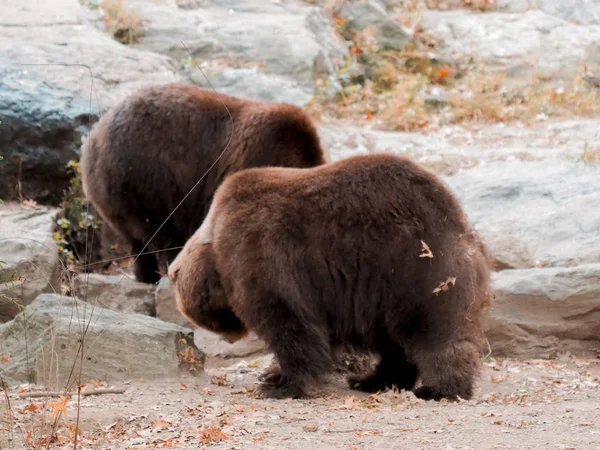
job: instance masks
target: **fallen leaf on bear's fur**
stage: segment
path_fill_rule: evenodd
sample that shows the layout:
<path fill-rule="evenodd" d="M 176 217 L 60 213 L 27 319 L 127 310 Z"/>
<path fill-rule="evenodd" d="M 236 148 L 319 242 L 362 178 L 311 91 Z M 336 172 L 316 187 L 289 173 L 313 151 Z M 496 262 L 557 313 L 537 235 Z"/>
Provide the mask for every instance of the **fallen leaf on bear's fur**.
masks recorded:
<path fill-rule="evenodd" d="M 432 293 L 437 294 L 442 291 L 448 291 L 449 289 L 449 284 L 455 285 L 457 277 L 450 277 L 444 282 L 440 282 L 439 286 L 432 291 Z"/>
<path fill-rule="evenodd" d="M 424 257 L 433 258 L 434 256 L 428 245 L 422 240 L 421 241 L 422 245 L 422 249 L 423 253 L 418 256 L 422 258 Z"/>

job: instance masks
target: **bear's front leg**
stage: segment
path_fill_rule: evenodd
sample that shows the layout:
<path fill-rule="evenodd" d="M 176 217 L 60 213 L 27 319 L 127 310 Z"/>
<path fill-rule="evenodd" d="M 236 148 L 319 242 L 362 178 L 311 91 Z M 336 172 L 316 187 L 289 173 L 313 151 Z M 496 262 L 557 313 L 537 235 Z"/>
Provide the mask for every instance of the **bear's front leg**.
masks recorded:
<path fill-rule="evenodd" d="M 412 390 L 415 385 L 418 374 L 417 366 L 407 360 L 406 353 L 402 347 L 390 341 L 379 349 L 381 360 L 373 372 L 365 375 L 357 375 L 348 377 L 348 382 L 351 388 L 357 390 L 371 393 L 390 389 L 395 386 L 399 390 Z"/>
<path fill-rule="evenodd" d="M 259 376 L 258 379 L 259 381 L 268 383 L 276 381 L 280 378 L 281 374 L 281 369 L 279 364 L 274 357 L 271 363 Z"/>
<path fill-rule="evenodd" d="M 332 355 L 327 336 L 318 326 L 311 324 L 309 319 L 297 317 L 281 301 L 269 308 L 269 314 L 263 315 L 260 325 L 254 329 L 269 345 L 270 349 L 274 352 L 277 363 L 271 365 L 259 378 L 263 381 L 258 390 L 261 396 L 269 398 L 300 398 L 306 395 L 306 390 L 309 385 L 321 380 L 323 376 L 332 366 Z"/>

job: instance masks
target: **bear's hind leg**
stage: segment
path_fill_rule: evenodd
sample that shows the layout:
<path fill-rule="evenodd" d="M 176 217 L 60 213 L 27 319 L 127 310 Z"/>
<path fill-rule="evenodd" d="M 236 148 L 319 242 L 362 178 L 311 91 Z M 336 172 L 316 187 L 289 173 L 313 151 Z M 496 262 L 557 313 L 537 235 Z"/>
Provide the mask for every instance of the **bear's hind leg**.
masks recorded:
<path fill-rule="evenodd" d="M 410 390 L 414 387 L 418 375 L 417 366 L 408 361 L 404 349 L 396 344 L 389 343 L 381 348 L 380 353 L 381 359 L 373 372 L 365 376 L 352 376 L 348 377 L 348 382 L 351 388 L 357 390 L 365 392 L 372 392 L 383 391 L 389 389 L 393 386 L 400 390 Z"/>
<path fill-rule="evenodd" d="M 133 272 L 137 281 L 145 283 L 155 284 L 160 280 L 161 276 L 159 272 L 158 263 L 155 254 L 147 253 L 148 249 L 147 247 L 144 251 L 146 253 L 138 255 L 144 246 L 140 242 L 135 242 L 132 246 L 136 259 L 133 265 Z"/>
<path fill-rule="evenodd" d="M 467 400 L 471 399 L 473 394 L 475 378 L 479 370 L 480 352 L 476 344 L 468 340 L 462 340 L 445 344 L 435 349 L 426 349 L 420 348 L 414 350 L 414 358 L 418 366 L 423 385 L 413 391 L 417 397 L 426 400 L 440 400 L 444 398 L 450 400 L 457 400 L 457 397 Z"/>
<path fill-rule="evenodd" d="M 264 339 L 275 354 L 277 364 L 272 365 L 264 374 L 258 378 L 264 381 L 259 387 L 259 391 L 264 397 L 273 398 L 298 398 L 303 397 L 309 384 L 320 381 L 325 373 L 332 368 L 332 355 L 327 334 L 321 331 L 318 326 L 311 324 L 292 313 L 284 304 L 270 305 L 269 315 L 264 315 L 259 327 L 254 327 L 258 335 Z"/>

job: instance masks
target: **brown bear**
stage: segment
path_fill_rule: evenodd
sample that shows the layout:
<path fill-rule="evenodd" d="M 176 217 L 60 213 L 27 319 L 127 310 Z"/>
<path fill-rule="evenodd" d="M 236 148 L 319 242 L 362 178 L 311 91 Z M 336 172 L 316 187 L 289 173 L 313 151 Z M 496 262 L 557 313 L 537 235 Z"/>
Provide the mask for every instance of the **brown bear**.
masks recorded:
<path fill-rule="evenodd" d="M 202 222 L 218 185 L 229 175 L 243 168 L 273 166 L 307 168 L 325 163 L 325 157 L 316 129 L 308 116 L 299 108 L 293 105 L 249 100 L 215 93 L 196 86 L 179 83 L 141 88 L 107 112 L 94 126 L 86 143 L 82 148 L 81 167 L 84 192 L 100 216 L 136 254 L 140 252 L 171 213 L 175 211 L 134 263 L 134 274 L 139 281 L 155 283 L 184 244 Z M 188 192 L 190 196 L 177 208 Z"/>
<path fill-rule="evenodd" d="M 199 326 L 220 334 L 232 343 L 251 329 L 273 350 L 277 363 L 259 378 L 265 381 L 259 388 L 266 397 L 301 397 L 312 382 L 320 381 L 335 360 L 335 350 L 347 345 L 378 354 L 381 359 L 372 374 L 348 378 L 352 388 L 372 392 L 392 387 L 411 390 L 422 399 L 471 399 L 474 382 L 480 366 L 483 341 L 482 320 L 493 297 L 490 286 L 490 255 L 475 231 L 471 228 L 457 200 L 440 179 L 408 158 L 385 154 L 354 157 L 309 169 L 275 168 L 246 169 L 228 178 L 218 189 L 206 219 L 169 268 L 168 275 L 175 285 L 179 311 Z M 415 389 L 418 376 L 423 384 Z"/>

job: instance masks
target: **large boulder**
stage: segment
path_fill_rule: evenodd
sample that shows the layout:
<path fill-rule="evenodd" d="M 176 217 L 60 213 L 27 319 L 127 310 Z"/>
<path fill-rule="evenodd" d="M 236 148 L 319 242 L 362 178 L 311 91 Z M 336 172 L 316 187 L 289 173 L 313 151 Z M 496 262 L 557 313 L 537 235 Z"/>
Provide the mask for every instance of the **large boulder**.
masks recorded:
<path fill-rule="evenodd" d="M 578 118 L 567 120 L 549 120 L 545 122 L 535 122 L 527 126 L 521 123 L 447 125 L 426 133 L 376 130 L 368 125 L 360 126 L 333 124 L 321 124 L 318 128 L 321 139 L 332 160 L 338 160 L 354 155 L 374 152 L 389 151 L 400 154 L 406 154 L 427 165 L 439 173 L 454 172 L 461 167 L 470 168 L 484 161 L 570 159 L 581 158 L 586 145 L 600 140 L 600 130 L 597 119 Z"/>
<path fill-rule="evenodd" d="M 83 362 L 81 383 L 97 378 L 109 383 L 126 380 L 175 377 L 183 373 L 200 374 L 203 369 L 205 355 L 194 346 L 193 337 L 188 329 L 144 315 L 117 312 L 74 299 L 53 294 L 42 294 L 12 321 L 0 326 L 0 338 L 3 353 L 8 359 L 2 366 L 4 379 L 11 383 L 30 381 L 45 385 L 50 388 L 63 389 L 71 374 L 78 374 L 80 370 L 80 341 L 83 340 Z"/>
<path fill-rule="evenodd" d="M 178 311 L 174 291 L 171 281 L 166 277 L 162 277 L 156 288 L 155 295 L 155 299 L 156 317 L 164 321 L 171 322 L 191 329 L 195 327 Z"/>
<path fill-rule="evenodd" d="M 0 164 L 0 198 L 12 200 L 21 196 L 45 203 L 58 203 L 62 194 L 62 190 L 68 186 L 69 178 L 66 165 L 71 159 L 77 159 L 82 136 L 88 132 L 89 124 L 97 119 L 97 115 L 91 113 L 89 103 L 80 98 L 75 98 L 66 91 L 48 86 L 43 79 L 29 74 L 28 71 L 16 70 L 18 66 L 0 55 L 0 107 L 3 111 L 0 138 L 0 154 L 5 158 Z"/>
<path fill-rule="evenodd" d="M 175 64 L 164 56 L 130 48 L 119 43 L 106 34 L 89 25 L 84 25 L 87 10 L 74 1 L 59 0 L 60 4 L 41 4 L 32 0 L 8 4 L 9 11 L 3 10 L 3 25 L 0 29 L 2 48 L 0 55 L 0 109 L 3 113 L 0 128 L 0 154 L 5 158 L 0 164 L 0 199 L 14 199 L 19 195 L 44 203 L 57 204 L 68 183 L 67 161 L 78 158 L 82 137 L 102 112 L 129 93 L 144 85 L 157 84 L 179 80 Z"/>
<path fill-rule="evenodd" d="M 40 293 L 58 290 L 58 283 L 62 265 L 59 260 L 57 246 L 52 237 L 52 233 L 56 211 L 50 208 L 35 206 L 25 206 L 17 204 L 2 204 L 0 210 L 0 322 L 5 322 L 16 316 L 22 307 L 32 302 Z"/>
<path fill-rule="evenodd" d="M 537 8 L 550 15 L 578 24 L 588 25 L 593 24 L 600 25 L 600 0 L 498 0 L 496 4 L 496 9 L 501 11 L 514 12 L 523 12 L 528 10 Z"/>
<path fill-rule="evenodd" d="M 384 4 L 377 0 L 345 0 L 334 10 L 334 14 L 345 20 L 350 28 L 355 31 L 361 31 L 371 27 L 374 32 L 374 38 L 381 50 L 394 50 L 401 51 L 411 42 L 412 37 L 406 29 L 390 17 Z"/>
<path fill-rule="evenodd" d="M 107 275 L 95 273 L 84 274 L 82 273 L 77 275 L 74 281 L 75 293 L 77 298 L 97 305 L 100 307 L 122 312 L 142 314 L 152 316 L 156 316 L 155 299 L 155 287 L 152 285 L 135 281 L 125 274 L 121 275 Z"/>
<path fill-rule="evenodd" d="M 224 340 L 218 335 L 209 331 L 197 327 L 194 331 L 194 342 L 195 346 L 211 357 L 216 357 L 225 359 L 247 357 L 268 352 L 267 344 L 258 337 L 255 333 L 251 332 L 244 338 L 232 344 Z"/>
<path fill-rule="evenodd" d="M 571 22 L 586 25 L 600 25 L 600 1 L 596 0 L 536 0 L 539 9 L 547 13 Z"/>
<path fill-rule="evenodd" d="M 555 268 L 506 270 L 493 274 L 493 284 L 496 295 L 496 300 L 486 327 L 486 334 L 495 357 L 552 358 L 565 351 L 591 353 L 594 347 L 600 348 L 600 262 L 567 268 Z"/>
<path fill-rule="evenodd" d="M 312 99 L 311 90 L 298 84 L 290 78 L 274 74 L 268 74 L 254 67 L 248 68 L 224 68 L 199 71 L 195 66 L 191 66 L 187 72 L 190 79 L 193 83 L 208 89 L 214 88 L 218 92 L 238 97 L 293 104 L 300 107 L 305 106 Z"/>
<path fill-rule="evenodd" d="M 462 9 L 450 11 L 427 10 L 424 15 L 423 26 L 444 41 L 439 50 L 461 54 L 472 54 L 485 60 L 493 67 L 501 69 L 510 76 L 520 77 L 526 81 L 526 77 L 537 74 L 552 75 L 556 79 L 570 79 L 579 69 L 579 65 L 584 62 L 598 62 L 598 46 L 600 42 L 600 27 L 595 20 L 585 21 L 590 25 L 578 25 L 538 9 L 531 9 L 514 13 L 490 12 L 483 14 Z M 549 3 L 560 4 L 573 3 L 559 0 L 548 0 L 545 10 L 554 13 L 559 13 Z"/>
<path fill-rule="evenodd" d="M 181 41 L 199 61 L 223 59 L 235 62 L 258 62 L 263 64 L 266 73 L 285 76 L 312 90 L 313 65 L 318 57 L 324 57 L 333 69 L 348 53 L 347 46 L 336 37 L 330 22 L 318 8 L 299 2 L 286 2 L 285 5 L 263 0 L 220 1 L 214 0 L 204 1 L 199 8 L 187 9 L 178 8 L 175 2 L 148 2 L 144 0 L 132 0 L 127 3 L 147 22 L 145 33 L 135 47 L 167 55 L 178 61 L 189 56 Z M 198 69 L 191 67 L 192 72 Z"/>
<path fill-rule="evenodd" d="M 537 265 L 569 267 L 587 263 L 600 262 L 600 175 L 600 166 L 582 161 L 549 160 L 528 162 L 522 161 L 496 162 L 461 171 L 446 178 L 447 183 L 458 196 L 470 220 L 481 233 L 490 247 L 492 254 L 505 255 L 507 251 L 506 240 L 501 236 L 510 236 L 513 244 L 523 256 L 518 259 L 526 263 L 509 264 L 509 267 L 523 267 L 535 260 Z"/>

